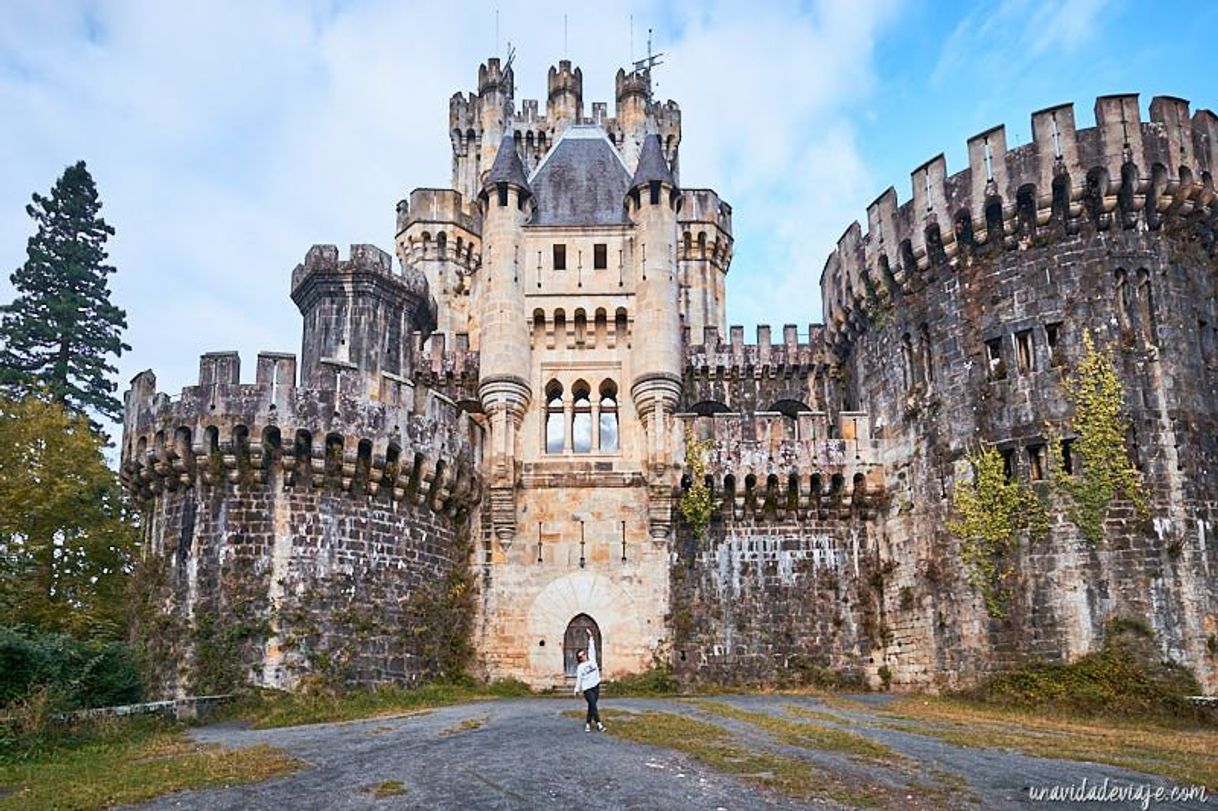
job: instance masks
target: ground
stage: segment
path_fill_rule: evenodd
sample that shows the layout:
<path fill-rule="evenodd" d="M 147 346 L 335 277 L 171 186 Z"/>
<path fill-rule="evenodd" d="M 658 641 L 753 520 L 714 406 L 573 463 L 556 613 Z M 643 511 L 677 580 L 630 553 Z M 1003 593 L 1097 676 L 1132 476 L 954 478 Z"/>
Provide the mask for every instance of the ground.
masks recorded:
<path fill-rule="evenodd" d="M 198 740 L 233 748 L 268 743 L 310 765 L 292 775 L 263 783 L 163 797 L 146 808 L 273 809 L 437 808 L 484 809 L 581 808 L 665 809 L 841 808 L 853 806 L 912 809 L 1131 808 L 1137 803 L 1093 803 L 1082 805 L 1029 801 L 1028 787 L 1102 782 L 1173 786 L 1183 782 L 1099 764 L 1028 756 L 1009 748 L 972 748 L 945 739 L 943 724 L 929 720 L 895 720 L 878 696 L 869 702 L 768 695 L 677 699 L 603 699 L 610 735 L 583 732 L 582 701 L 545 698 L 499 700 L 444 707 L 411 715 L 334 724 L 251 731 L 229 723 L 201 727 L 191 732 Z M 644 745 L 663 729 L 679 733 L 663 747 Z M 1198 801 L 1183 804 L 1153 803 L 1155 809 L 1203 807 Z M 995 727 L 978 731 L 993 741 Z"/>

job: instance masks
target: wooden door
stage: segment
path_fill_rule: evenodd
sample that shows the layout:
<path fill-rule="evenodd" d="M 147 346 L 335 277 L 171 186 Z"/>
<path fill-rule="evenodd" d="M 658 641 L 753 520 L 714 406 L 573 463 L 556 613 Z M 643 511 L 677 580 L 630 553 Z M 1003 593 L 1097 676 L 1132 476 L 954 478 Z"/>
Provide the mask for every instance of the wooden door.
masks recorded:
<path fill-rule="evenodd" d="M 564 636 L 563 652 L 564 664 L 564 675 L 574 677 L 578 666 L 577 651 L 586 650 L 588 641 L 587 630 L 592 631 L 596 649 L 598 667 L 603 668 L 603 647 L 601 635 L 598 625 L 592 618 L 585 614 L 579 614 L 571 620 L 566 629 Z"/>

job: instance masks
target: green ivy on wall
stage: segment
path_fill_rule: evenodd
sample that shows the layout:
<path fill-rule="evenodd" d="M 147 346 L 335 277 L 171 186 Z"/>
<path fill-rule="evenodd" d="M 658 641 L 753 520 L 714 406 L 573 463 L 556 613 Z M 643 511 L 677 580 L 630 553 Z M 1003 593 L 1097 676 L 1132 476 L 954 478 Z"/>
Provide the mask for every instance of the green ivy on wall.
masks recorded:
<path fill-rule="evenodd" d="M 959 517 L 948 521 L 948 530 L 960 540 L 962 557 L 968 569 L 970 582 L 982 592 L 989 615 L 996 618 L 1004 616 L 1015 573 L 1013 553 L 1020 533 L 1026 531 L 1035 536 L 1043 536 L 1048 530 L 1048 518 L 1044 505 L 1030 488 L 1013 478 L 1008 480 L 1002 456 L 994 446 L 988 446 L 967 455 L 975 475 L 970 483 L 957 485 L 953 492 L 953 506 Z"/>
<path fill-rule="evenodd" d="M 1124 390 L 1116 371 L 1111 350 L 1097 348 L 1090 333 L 1084 335 L 1085 353 L 1076 370 L 1066 380 L 1066 392 L 1074 407 L 1073 429 L 1077 437 L 1072 455 L 1081 458 L 1081 468 L 1068 475 L 1059 465 L 1054 470 L 1054 485 L 1071 500 L 1070 519 L 1089 542 L 1098 543 L 1103 537 L 1103 525 L 1113 501 L 1119 498 L 1130 500 L 1140 515 L 1146 516 L 1149 508 L 1143 482 L 1127 456 L 1126 444 L 1129 422 L 1123 415 Z"/>
<path fill-rule="evenodd" d="M 704 537 L 710 522 L 713 508 L 710 490 L 705 482 L 707 470 L 704 455 L 714 446 L 710 439 L 700 441 L 687 438 L 685 456 L 685 469 L 690 479 L 690 485 L 679 500 L 678 509 L 690 528 L 695 539 L 700 540 Z"/>

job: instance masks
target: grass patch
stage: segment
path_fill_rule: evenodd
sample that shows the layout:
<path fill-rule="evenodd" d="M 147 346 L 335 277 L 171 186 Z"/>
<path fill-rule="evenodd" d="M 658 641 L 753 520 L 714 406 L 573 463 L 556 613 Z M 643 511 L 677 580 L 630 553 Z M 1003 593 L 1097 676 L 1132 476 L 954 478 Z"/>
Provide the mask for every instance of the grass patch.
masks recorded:
<path fill-rule="evenodd" d="M 919 784 L 905 788 L 886 786 L 857 775 L 840 775 L 814 765 L 805 760 L 755 748 L 739 741 L 727 730 L 716 724 L 665 712 L 625 713 L 607 710 L 607 733 L 633 742 L 676 750 L 717 771 L 801 801 L 827 800 L 852 807 L 884 809 L 951 808 L 949 798 L 937 787 Z"/>
<path fill-rule="evenodd" d="M 786 712 L 801 718 L 839 724 L 855 723 L 844 716 L 812 709 L 794 704 L 786 704 L 783 708 Z"/>
<path fill-rule="evenodd" d="M 426 709 L 471 701 L 532 695 L 530 689 L 520 681 L 511 680 L 484 685 L 473 683 L 433 683 L 410 689 L 389 686 L 338 693 L 290 693 L 274 691 L 257 691 L 239 700 L 226 709 L 225 715 L 247 721 L 255 728 L 260 729 L 320 723 L 328 723 L 405 714 Z"/>
<path fill-rule="evenodd" d="M 153 724 L 114 724 L 111 734 L 98 734 L 71 747 L 45 752 L 29 758 L 0 764 L 0 783 L 11 792 L 0 797 L 0 811 L 36 808 L 52 811 L 72 811 L 143 802 L 168 793 L 260 781 L 297 770 L 304 764 L 271 747 L 263 745 L 234 750 L 201 745 L 187 739 L 180 730 Z"/>
<path fill-rule="evenodd" d="M 388 780 L 377 784 L 365 787 L 362 791 L 372 797 L 378 799 L 404 795 L 407 793 L 407 789 L 401 781 L 395 780 Z"/>
<path fill-rule="evenodd" d="M 453 735 L 476 730 L 482 728 L 488 719 L 484 716 L 482 717 L 472 717 L 463 720 L 454 726 L 445 730 L 442 734 L 447 735 Z"/>
<path fill-rule="evenodd" d="M 952 697 L 907 697 L 873 712 L 894 720 L 881 725 L 888 728 L 933 737 L 959 746 L 1013 750 L 1035 756 L 1100 763 L 1166 777 L 1181 784 L 1218 785 L 1218 760 L 1212 754 L 1218 750 L 1218 730 L 1115 720 L 1056 718 L 1023 710 L 971 704 Z"/>
<path fill-rule="evenodd" d="M 888 764 L 909 764 L 908 760 L 899 755 L 886 745 L 849 731 L 807 722 L 796 722 L 763 712 L 745 710 L 718 702 L 704 701 L 695 701 L 690 704 L 703 711 L 752 725 L 767 732 L 783 743 L 792 746 L 841 753 L 861 762 Z"/>

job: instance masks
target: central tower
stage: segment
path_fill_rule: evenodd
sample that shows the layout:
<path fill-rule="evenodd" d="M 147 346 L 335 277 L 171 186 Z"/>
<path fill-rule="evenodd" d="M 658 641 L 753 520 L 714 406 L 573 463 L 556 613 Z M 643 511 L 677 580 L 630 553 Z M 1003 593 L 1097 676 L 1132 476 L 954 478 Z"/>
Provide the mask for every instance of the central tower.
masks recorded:
<path fill-rule="evenodd" d="M 439 331 L 431 345 L 453 332 L 456 346 L 478 351 L 477 376 L 458 398 L 478 413 L 488 432 L 483 463 L 487 485 L 480 515 L 482 584 L 477 644 L 490 677 L 519 677 L 537 686 L 552 686 L 565 678 L 564 638 L 571 628 L 595 630 L 602 637 L 603 666 L 610 677 L 646 669 L 665 644 L 673 499 L 683 449 L 674 417 L 680 397 L 686 331 L 723 326 L 723 280 L 730 257 L 730 209 L 708 190 L 682 193 L 676 171 L 681 115 L 676 103 L 653 101 L 648 71 L 618 72 L 613 118 L 606 103 L 592 103 L 586 115 L 582 71 L 565 59 L 548 71 L 544 115 L 532 99 L 515 106 L 512 69 L 491 59 L 479 69 L 477 92 L 452 97 L 453 190 L 418 189 L 399 208 L 398 256 L 425 273 L 437 298 Z"/>

